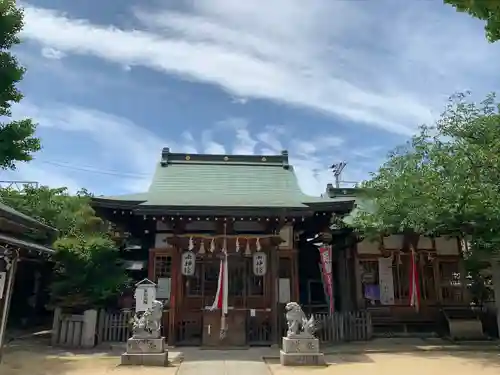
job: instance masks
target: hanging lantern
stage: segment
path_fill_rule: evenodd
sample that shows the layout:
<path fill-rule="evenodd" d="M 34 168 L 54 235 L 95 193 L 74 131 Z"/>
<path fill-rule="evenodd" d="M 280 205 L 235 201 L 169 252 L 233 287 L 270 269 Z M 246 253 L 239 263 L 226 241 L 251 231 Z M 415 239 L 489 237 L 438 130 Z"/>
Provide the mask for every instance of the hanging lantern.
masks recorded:
<path fill-rule="evenodd" d="M 182 267 L 181 271 L 184 276 L 193 276 L 195 273 L 195 264 L 196 258 L 195 254 L 191 251 L 186 251 L 182 254 L 181 261 L 181 267 Z"/>
<path fill-rule="evenodd" d="M 194 249 L 194 244 L 193 237 L 190 237 L 189 240 L 188 246 L 188 250 L 191 251 Z"/>
<path fill-rule="evenodd" d="M 261 251 L 260 239 L 258 237 L 256 240 L 256 251 L 259 252 Z"/>
<path fill-rule="evenodd" d="M 210 245 L 209 251 L 212 253 L 215 251 L 215 240 L 216 239 L 212 238 Z"/>
<path fill-rule="evenodd" d="M 245 256 L 250 256 L 251 254 L 250 244 L 250 240 L 248 238 L 246 242 L 245 252 Z"/>
<path fill-rule="evenodd" d="M 235 251 L 238 253 L 240 249 L 240 247 L 239 238 L 236 238 L 235 247 Z"/>
<path fill-rule="evenodd" d="M 259 251 L 258 251 L 253 254 L 253 271 L 255 276 L 263 276 L 266 274 L 267 268 L 267 254 L 263 252 Z"/>
<path fill-rule="evenodd" d="M 201 241 L 199 250 L 199 254 L 205 254 L 205 250 L 204 241 L 202 238 Z"/>

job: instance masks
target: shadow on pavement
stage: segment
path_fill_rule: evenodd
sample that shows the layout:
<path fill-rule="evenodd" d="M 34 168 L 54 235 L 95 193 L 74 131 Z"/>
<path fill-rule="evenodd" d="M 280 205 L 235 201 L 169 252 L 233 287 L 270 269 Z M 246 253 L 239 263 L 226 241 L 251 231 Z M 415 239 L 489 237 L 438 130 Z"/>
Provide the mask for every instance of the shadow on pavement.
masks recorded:
<path fill-rule="evenodd" d="M 453 358 L 459 358 L 463 360 L 467 360 L 469 362 L 478 364 L 484 367 L 500 367 L 500 352 L 490 351 L 482 351 L 478 348 L 477 350 L 457 351 L 435 351 L 415 352 L 411 353 L 413 356 L 418 357 L 429 359 L 441 360 L 446 357 Z M 397 354 L 409 354 L 407 353 L 394 353 Z"/>
<path fill-rule="evenodd" d="M 69 359 L 54 357 L 50 358 L 40 353 L 25 351 L 11 351 L 4 354 L 3 360 L 0 366 L 0 374 L 5 375 L 44 375 L 65 374 L 72 371 L 75 368 Z"/>

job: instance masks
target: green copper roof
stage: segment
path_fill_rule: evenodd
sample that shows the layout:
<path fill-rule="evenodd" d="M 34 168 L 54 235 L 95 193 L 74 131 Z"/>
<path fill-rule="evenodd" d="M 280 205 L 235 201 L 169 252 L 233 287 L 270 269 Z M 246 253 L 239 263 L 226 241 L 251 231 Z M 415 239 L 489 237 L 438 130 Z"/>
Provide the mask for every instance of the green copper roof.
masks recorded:
<path fill-rule="evenodd" d="M 107 200 L 135 202 L 141 207 L 163 206 L 176 207 L 225 207 L 310 209 L 308 204 L 317 204 L 332 202 L 339 202 L 338 198 L 333 199 L 307 196 L 300 190 L 293 168 L 288 161 L 288 154 L 285 150 L 279 155 L 217 155 L 172 153 L 166 147 L 162 152 L 162 158 L 157 166 L 148 192 L 118 197 L 102 197 L 95 200 Z"/>
<path fill-rule="evenodd" d="M 285 151 L 280 155 L 253 156 L 227 155 L 197 155 L 175 154 L 169 153 L 168 149 L 163 151 L 162 160 L 157 167 L 148 194 L 147 202 L 142 203 L 143 206 L 218 206 L 241 207 L 307 207 L 301 203 L 307 199 L 298 186 L 293 169 L 288 163 L 288 155 Z"/>

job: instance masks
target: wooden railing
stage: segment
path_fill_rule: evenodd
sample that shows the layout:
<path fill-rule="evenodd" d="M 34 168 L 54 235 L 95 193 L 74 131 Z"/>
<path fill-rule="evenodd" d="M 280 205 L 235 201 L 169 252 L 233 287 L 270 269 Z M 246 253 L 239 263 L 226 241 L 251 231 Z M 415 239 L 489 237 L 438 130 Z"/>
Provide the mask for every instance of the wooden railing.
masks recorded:
<path fill-rule="evenodd" d="M 317 335 L 322 343 L 336 343 L 348 341 L 365 341 L 371 339 L 372 335 L 372 327 L 371 316 L 368 311 L 360 310 L 362 311 L 342 312 L 336 312 L 330 316 L 328 313 L 320 313 L 314 314 L 318 327 Z"/>
<path fill-rule="evenodd" d="M 109 312 L 104 310 L 100 310 L 97 330 L 98 342 L 126 342 L 129 337 L 130 339 L 131 331 L 131 320 L 135 313 L 131 310 L 125 310 Z"/>

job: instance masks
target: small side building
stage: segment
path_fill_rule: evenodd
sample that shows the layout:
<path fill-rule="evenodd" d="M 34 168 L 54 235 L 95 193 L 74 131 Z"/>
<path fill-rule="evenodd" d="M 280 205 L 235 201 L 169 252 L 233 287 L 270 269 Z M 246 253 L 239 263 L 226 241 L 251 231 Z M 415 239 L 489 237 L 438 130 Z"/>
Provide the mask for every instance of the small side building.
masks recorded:
<path fill-rule="evenodd" d="M 452 319 L 478 321 L 478 315 L 471 307 L 471 302 L 467 287 L 465 271 L 461 248 L 462 244 L 459 238 L 446 236 L 432 237 L 420 236 L 414 253 L 419 294 L 417 306 L 411 304 L 411 274 L 412 254 L 408 240 L 404 235 L 381 236 L 378 241 L 364 240 L 353 245 L 353 254 L 355 265 L 355 274 L 356 306 L 360 309 L 366 309 L 371 312 L 375 332 L 386 333 L 404 332 L 405 333 L 442 332 Z M 338 189 L 328 185 L 327 192 L 329 198 L 347 194 L 360 197 L 360 189 Z M 358 199 L 359 210 L 366 203 L 362 199 Z M 349 223 L 349 216 L 344 220 Z M 355 210 L 350 215 L 356 215 Z"/>
<path fill-rule="evenodd" d="M 5 342 L 7 323 L 17 319 L 17 323 L 28 324 L 36 321 L 44 309 L 44 284 L 50 274 L 51 265 L 46 263 L 53 252 L 50 246 L 57 236 L 57 230 L 41 223 L 33 218 L 19 212 L 0 202 L 0 347 L 0 353 Z"/>

